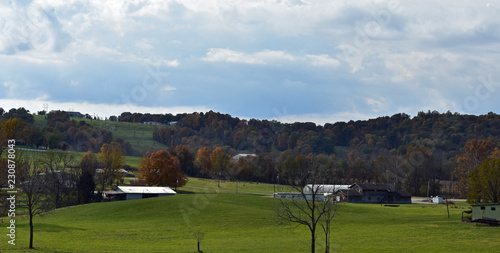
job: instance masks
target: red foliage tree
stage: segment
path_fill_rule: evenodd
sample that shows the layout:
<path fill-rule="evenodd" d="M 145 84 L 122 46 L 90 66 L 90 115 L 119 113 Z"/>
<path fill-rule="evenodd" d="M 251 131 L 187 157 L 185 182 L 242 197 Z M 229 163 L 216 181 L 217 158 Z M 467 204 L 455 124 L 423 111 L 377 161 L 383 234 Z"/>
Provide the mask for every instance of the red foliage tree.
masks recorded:
<path fill-rule="evenodd" d="M 139 172 L 138 176 L 139 180 L 144 180 L 149 185 L 167 186 L 174 187 L 179 187 L 184 186 L 187 182 L 187 177 L 181 169 L 180 162 L 178 158 L 169 154 L 168 152 L 162 150 L 154 153 L 149 157 L 145 157 L 141 160 L 139 168 Z"/>

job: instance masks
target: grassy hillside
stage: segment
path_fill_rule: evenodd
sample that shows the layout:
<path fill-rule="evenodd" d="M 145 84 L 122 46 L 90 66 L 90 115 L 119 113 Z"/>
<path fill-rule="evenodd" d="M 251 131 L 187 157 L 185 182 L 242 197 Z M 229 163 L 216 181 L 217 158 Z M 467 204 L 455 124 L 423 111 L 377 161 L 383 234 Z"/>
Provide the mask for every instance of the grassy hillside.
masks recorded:
<path fill-rule="evenodd" d="M 138 167 L 139 163 L 142 158 L 142 157 L 129 156 L 125 156 L 125 164 L 129 165 L 133 167 Z M 16 152 L 18 155 L 23 154 L 28 156 L 32 156 L 40 154 L 41 151 L 30 151 L 34 148 L 28 147 L 24 147 L 22 148 L 26 148 L 29 150 L 19 150 L 19 148 Z M 84 152 L 71 152 L 75 154 L 75 161 L 78 163 L 82 158 L 84 154 Z M 5 156 L 6 154 L 7 153 L 2 154 Z"/>
<path fill-rule="evenodd" d="M 152 151 L 163 150 L 167 148 L 167 146 L 157 142 L 153 141 L 153 125 L 141 124 L 137 123 L 117 122 L 76 118 L 71 118 L 77 121 L 84 121 L 90 125 L 98 129 L 106 129 L 112 132 L 114 139 L 121 138 L 126 141 L 130 142 L 135 155 L 140 156 L 147 151 Z M 35 115 L 35 125 L 42 128 L 46 126 L 47 122 L 44 115 Z M 159 127 L 165 127 L 164 125 Z"/>
<path fill-rule="evenodd" d="M 279 227 L 275 225 L 273 211 L 276 202 L 272 198 L 252 195 L 218 194 L 180 194 L 172 197 L 90 204 L 62 209 L 35 219 L 35 245 L 39 252 L 196 252 L 196 244 L 192 232 L 199 230 L 206 233 L 201 245 L 204 252 L 307 252 L 309 248 L 309 233 L 305 227 Z M 333 252 L 495 252 L 500 246 L 500 229 L 493 227 L 477 226 L 460 222 L 461 209 L 450 209 L 451 219 L 447 219 L 445 205 L 402 205 L 398 207 L 388 207 L 372 204 L 345 204 L 341 207 L 340 214 L 334 222 L 332 238 Z M 7 238 L 0 241 L 1 252 L 31 252 L 26 249 L 28 242 L 28 226 L 26 218 L 17 222 L 17 246 L 7 245 Z M 318 252 L 324 251 L 323 236 L 321 233 L 318 239 Z"/>
<path fill-rule="evenodd" d="M 245 194 L 268 195 L 272 195 L 274 192 L 274 185 L 272 184 L 251 182 L 238 182 L 220 181 L 220 186 L 219 188 L 217 180 L 213 180 L 200 178 L 194 178 L 190 177 L 188 183 L 186 186 L 182 188 L 183 191 L 195 193 L 212 193 L 216 192 L 223 193 L 236 193 L 236 189 L 240 193 Z M 281 191 L 279 190 L 284 186 L 276 185 L 276 191 Z"/>
<path fill-rule="evenodd" d="M 167 148 L 167 146 L 157 142 L 153 140 L 153 125 L 141 124 L 137 123 L 117 122 L 106 121 L 98 120 L 92 120 L 84 119 L 84 121 L 94 127 L 100 129 L 104 128 L 112 132 L 114 139 L 121 138 L 126 141 L 130 142 L 130 143 L 135 154 L 141 157 L 143 153 L 147 151 L 152 151 L 163 150 Z M 159 127 L 165 127 L 164 125 Z"/>

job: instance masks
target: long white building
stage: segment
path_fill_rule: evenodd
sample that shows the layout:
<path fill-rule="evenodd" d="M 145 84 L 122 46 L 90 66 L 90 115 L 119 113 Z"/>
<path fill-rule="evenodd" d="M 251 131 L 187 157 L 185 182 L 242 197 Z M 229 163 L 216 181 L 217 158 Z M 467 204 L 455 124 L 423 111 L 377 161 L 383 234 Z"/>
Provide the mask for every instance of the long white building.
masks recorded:
<path fill-rule="evenodd" d="M 304 187 L 304 193 L 312 194 L 314 188 L 314 191 L 316 191 L 317 194 L 334 194 L 336 191 L 341 190 L 348 190 L 350 186 L 351 185 L 329 185 L 315 184 L 313 188 L 313 184 L 309 184 Z"/>

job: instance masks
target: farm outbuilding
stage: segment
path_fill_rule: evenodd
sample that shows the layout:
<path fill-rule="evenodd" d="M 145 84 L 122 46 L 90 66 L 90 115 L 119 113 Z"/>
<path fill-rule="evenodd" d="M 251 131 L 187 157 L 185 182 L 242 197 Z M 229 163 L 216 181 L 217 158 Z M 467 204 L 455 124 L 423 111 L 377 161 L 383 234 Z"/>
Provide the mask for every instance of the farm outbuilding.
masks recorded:
<path fill-rule="evenodd" d="M 340 190 L 348 190 L 350 186 L 351 185 L 335 185 L 315 184 L 307 184 L 304 188 L 303 192 L 304 191 L 306 193 L 311 194 L 313 190 L 317 193 L 326 194 L 332 194 Z"/>
<path fill-rule="evenodd" d="M 341 201 L 357 203 L 388 203 L 411 204 L 411 194 L 404 190 L 399 190 L 395 188 L 393 184 L 375 184 L 357 183 L 350 186 L 349 189 L 342 189 L 336 192 L 336 197 L 337 201 Z"/>
<path fill-rule="evenodd" d="M 496 224 L 500 223 L 500 204 L 486 203 L 482 204 L 477 204 L 471 205 L 472 207 L 472 221 L 474 222 L 489 221 L 493 221 L 491 222 L 497 221 Z"/>
<path fill-rule="evenodd" d="M 177 193 L 168 187 L 160 187 L 138 186 L 119 186 L 112 191 L 105 192 L 110 199 L 117 200 L 123 200 L 140 199 L 154 197 L 158 197 L 171 196 Z"/>

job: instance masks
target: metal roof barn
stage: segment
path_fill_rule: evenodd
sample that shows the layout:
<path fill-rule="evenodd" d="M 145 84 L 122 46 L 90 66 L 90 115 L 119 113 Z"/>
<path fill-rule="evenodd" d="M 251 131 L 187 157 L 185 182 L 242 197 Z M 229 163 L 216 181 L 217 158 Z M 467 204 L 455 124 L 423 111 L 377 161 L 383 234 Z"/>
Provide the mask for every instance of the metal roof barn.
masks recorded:
<path fill-rule="evenodd" d="M 140 186 L 119 186 L 112 191 L 106 192 L 109 197 L 116 200 L 123 200 L 140 199 L 154 197 L 158 197 L 171 196 L 177 193 L 168 187 L 162 187 Z"/>

